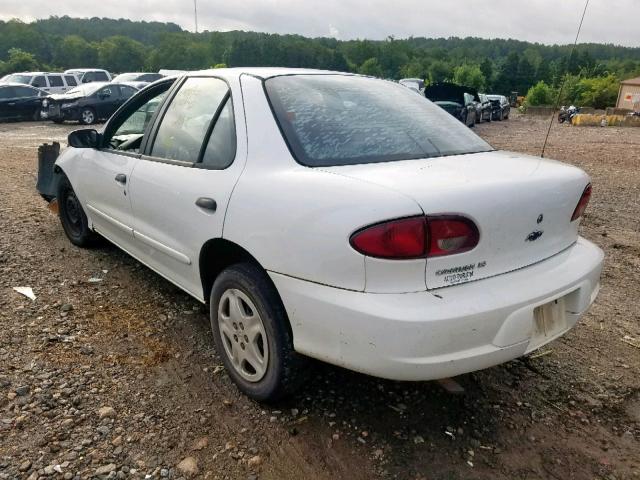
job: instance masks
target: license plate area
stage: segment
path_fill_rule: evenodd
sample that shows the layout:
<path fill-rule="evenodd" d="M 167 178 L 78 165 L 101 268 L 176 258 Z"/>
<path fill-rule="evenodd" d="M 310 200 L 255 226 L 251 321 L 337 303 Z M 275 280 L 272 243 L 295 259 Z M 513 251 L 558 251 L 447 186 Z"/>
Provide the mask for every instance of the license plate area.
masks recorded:
<path fill-rule="evenodd" d="M 533 315 L 533 329 L 528 350 L 532 350 L 556 337 L 567 329 L 567 316 L 565 304 L 565 297 L 561 297 L 552 301 L 534 308 Z"/>

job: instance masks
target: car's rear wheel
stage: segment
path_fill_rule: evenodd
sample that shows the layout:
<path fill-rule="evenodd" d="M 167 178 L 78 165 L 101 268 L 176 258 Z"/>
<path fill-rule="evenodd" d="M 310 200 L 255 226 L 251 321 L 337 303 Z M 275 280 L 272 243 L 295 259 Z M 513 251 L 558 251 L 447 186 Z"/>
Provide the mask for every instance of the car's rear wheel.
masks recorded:
<path fill-rule="evenodd" d="M 230 377 L 242 392 L 258 401 L 274 401 L 294 391 L 300 383 L 306 359 L 293 351 L 293 342 L 285 309 L 273 284 L 265 272 L 257 265 L 250 263 L 239 263 L 224 270 L 215 281 L 210 295 L 210 315 L 212 331 L 216 347 Z"/>
<path fill-rule="evenodd" d="M 80 114 L 80 123 L 85 124 L 83 125 L 88 125 L 92 124 L 96 122 L 96 116 L 95 111 L 91 108 L 87 107 L 82 110 Z"/>
<path fill-rule="evenodd" d="M 74 191 L 67 177 L 63 176 L 58 184 L 56 197 L 58 202 L 59 216 L 64 231 L 69 240 L 75 245 L 81 247 L 88 247 L 94 244 L 98 237 L 88 226 L 88 221 L 81 204 Z"/>

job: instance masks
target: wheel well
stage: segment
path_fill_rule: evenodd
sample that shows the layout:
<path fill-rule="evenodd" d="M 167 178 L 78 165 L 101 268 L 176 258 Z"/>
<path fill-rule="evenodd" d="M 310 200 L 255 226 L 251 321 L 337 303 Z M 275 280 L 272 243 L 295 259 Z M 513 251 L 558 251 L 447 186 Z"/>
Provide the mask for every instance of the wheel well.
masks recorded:
<path fill-rule="evenodd" d="M 209 304 L 211 290 L 218 275 L 226 268 L 234 264 L 242 262 L 251 262 L 264 270 L 264 267 L 246 250 L 237 244 L 228 240 L 220 238 L 216 238 L 207 241 L 203 246 L 200 253 L 199 262 L 200 273 L 203 290 L 203 297 L 206 303 Z M 286 323 L 290 336 L 293 342 L 293 334 L 287 314 Z M 265 271 L 268 280 L 273 286 L 280 301 L 282 301 L 277 290 L 271 279 Z M 285 314 L 287 309 L 282 304 Z"/>
<path fill-rule="evenodd" d="M 235 243 L 221 238 L 216 238 L 207 241 L 203 246 L 200 253 L 199 262 L 199 267 L 204 299 L 208 302 L 213 284 L 218 275 L 226 268 L 234 264 L 242 262 L 250 262 L 260 266 L 259 262 L 246 250 Z"/>

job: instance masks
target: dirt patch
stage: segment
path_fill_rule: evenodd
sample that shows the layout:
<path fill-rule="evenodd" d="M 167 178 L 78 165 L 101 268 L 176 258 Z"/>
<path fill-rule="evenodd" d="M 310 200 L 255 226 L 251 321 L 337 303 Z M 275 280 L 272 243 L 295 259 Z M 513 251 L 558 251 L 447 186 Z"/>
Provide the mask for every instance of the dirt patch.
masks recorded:
<path fill-rule="evenodd" d="M 640 347 L 640 282 L 640 129 L 575 127 L 554 125 L 546 155 L 580 166 L 592 176 L 594 191 L 581 233 L 602 247 L 607 254 L 601 293 L 593 307 L 576 328 L 544 349 L 551 352 L 539 358 L 516 361 L 458 378 L 467 394 L 454 398 L 432 383 L 404 383 L 383 381 L 320 364 L 307 385 L 297 396 L 274 406 L 259 405 L 240 395 L 223 372 L 210 335 L 206 311 L 197 302 L 113 246 L 81 251 L 68 243 L 58 223 L 34 190 L 37 146 L 43 141 L 62 140 L 73 127 L 39 123 L 0 124 L 0 269 L 0 478 L 88 478 L 95 474 L 115 478 L 181 478 L 189 473 L 176 467 L 186 457 L 194 458 L 180 465 L 196 469 L 195 478 L 328 479 L 608 479 L 640 479 Z M 477 132 L 498 148 L 539 155 L 547 124 L 545 119 L 516 116 L 510 120 L 478 125 Z M 38 298 L 33 302 L 12 291 L 13 286 L 31 286 Z M 102 407 L 111 407 L 114 413 L 101 417 Z"/>

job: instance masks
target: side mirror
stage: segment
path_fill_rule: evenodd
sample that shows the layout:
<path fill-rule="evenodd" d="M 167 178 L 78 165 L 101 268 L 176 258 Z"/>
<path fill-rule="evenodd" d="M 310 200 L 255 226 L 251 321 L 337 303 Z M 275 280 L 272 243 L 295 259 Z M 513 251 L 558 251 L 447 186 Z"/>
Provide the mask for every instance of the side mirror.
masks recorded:
<path fill-rule="evenodd" d="M 94 129 L 81 129 L 71 132 L 68 136 L 68 143 L 71 147 L 78 148 L 98 148 L 100 141 L 100 134 Z"/>

